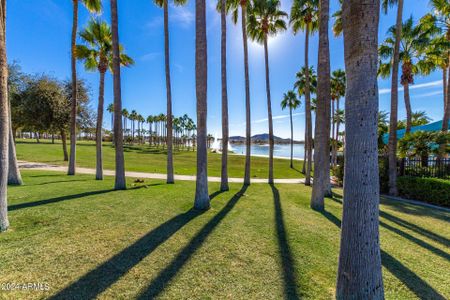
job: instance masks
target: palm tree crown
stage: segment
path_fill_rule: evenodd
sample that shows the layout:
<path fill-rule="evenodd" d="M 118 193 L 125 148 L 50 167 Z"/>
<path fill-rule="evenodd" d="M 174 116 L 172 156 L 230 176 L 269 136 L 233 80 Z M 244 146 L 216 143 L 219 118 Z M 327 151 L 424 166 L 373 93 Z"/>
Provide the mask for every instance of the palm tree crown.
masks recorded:
<path fill-rule="evenodd" d="M 248 20 L 247 28 L 250 38 L 260 43 L 263 43 L 264 39 L 270 36 L 276 35 L 278 32 L 283 31 L 287 29 L 286 23 L 284 19 L 288 17 L 287 13 L 279 9 L 281 4 L 279 0 L 254 0 L 251 9 Z"/>
<path fill-rule="evenodd" d="M 187 2 L 187 0 L 173 0 L 173 3 L 178 6 L 185 5 Z M 162 0 L 154 0 L 154 3 L 158 6 L 162 8 L 164 6 L 164 2 L 166 1 Z"/>
<path fill-rule="evenodd" d="M 316 32 L 318 29 L 318 14 L 319 0 L 294 0 L 291 8 L 290 19 L 289 23 L 292 27 L 294 34 L 298 33 L 299 31 L 304 30 L 309 26 L 309 32 L 312 33 Z"/>
<path fill-rule="evenodd" d="M 77 58 L 84 61 L 84 65 L 87 70 L 93 71 L 97 70 L 103 74 L 108 68 L 112 71 L 112 35 L 110 26 L 104 21 L 97 19 L 91 19 L 84 30 L 79 34 L 85 45 L 77 45 L 76 52 Z M 132 58 L 123 53 L 123 47 L 120 47 L 121 54 L 120 52 L 121 66 L 129 66 L 135 63 Z"/>
<path fill-rule="evenodd" d="M 100 0 L 82 0 L 83 5 L 84 5 L 89 12 L 94 13 L 100 13 L 102 10 L 102 1 Z"/>
<path fill-rule="evenodd" d="M 345 96 L 346 82 L 346 76 L 345 71 L 341 70 L 343 69 L 339 69 L 332 72 L 331 81 L 331 96 L 332 100 L 337 100 Z"/>
<path fill-rule="evenodd" d="M 300 71 L 296 73 L 296 81 L 294 84 L 294 88 L 297 89 L 299 96 L 304 96 L 305 94 L 306 82 L 306 74 L 305 76 L 306 71 L 305 67 L 302 67 Z M 309 76 L 310 86 L 309 84 L 311 94 L 316 94 L 317 88 L 317 76 L 313 67 L 312 65 L 309 69 Z"/>
<path fill-rule="evenodd" d="M 430 30 L 423 30 L 423 27 L 419 26 L 415 26 L 412 16 L 402 24 L 402 31 L 399 56 L 402 63 L 402 69 L 401 84 L 414 84 L 413 75 L 425 72 L 427 66 L 425 62 L 424 52 L 426 48 L 430 43 Z M 396 28 L 397 27 L 393 26 L 388 29 L 388 36 L 379 48 L 380 62 L 379 74 L 383 77 L 387 77 L 391 74 L 392 64 L 392 59 L 394 51 Z"/>
<path fill-rule="evenodd" d="M 291 90 L 286 93 L 284 93 L 283 99 L 281 103 L 281 106 L 283 110 L 288 107 L 289 108 L 293 110 L 294 110 L 300 106 L 301 105 L 301 101 L 297 98 L 297 94 L 292 90 Z"/>

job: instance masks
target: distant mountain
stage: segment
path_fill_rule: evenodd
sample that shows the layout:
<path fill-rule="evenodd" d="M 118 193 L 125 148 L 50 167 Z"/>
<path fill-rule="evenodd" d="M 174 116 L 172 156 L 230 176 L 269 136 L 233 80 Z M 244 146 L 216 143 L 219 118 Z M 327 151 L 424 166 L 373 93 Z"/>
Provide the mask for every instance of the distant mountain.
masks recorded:
<path fill-rule="evenodd" d="M 261 143 L 268 143 L 269 138 L 269 134 L 267 133 L 263 133 L 265 134 L 258 134 L 254 135 L 251 137 L 252 143 L 260 144 Z M 244 138 L 246 137 L 238 136 L 231 136 L 229 139 L 230 143 L 244 143 L 246 139 Z M 275 136 L 274 135 L 274 139 L 275 143 L 283 144 L 288 143 L 290 143 L 290 139 L 285 139 Z M 294 143 L 303 143 L 299 141 L 298 141 L 294 141 Z"/>
<path fill-rule="evenodd" d="M 245 142 L 245 137 L 239 136 L 231 136 L 230 138 L 229 136 L 229 141 L 232 142 Z"/>

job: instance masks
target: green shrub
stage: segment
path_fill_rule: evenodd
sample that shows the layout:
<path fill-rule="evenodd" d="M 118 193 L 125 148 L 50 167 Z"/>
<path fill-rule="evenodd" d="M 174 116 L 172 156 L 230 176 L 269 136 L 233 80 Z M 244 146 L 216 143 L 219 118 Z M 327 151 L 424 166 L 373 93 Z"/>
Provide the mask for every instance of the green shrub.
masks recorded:
<path fill-rule="evenodd" d="M 450 207 L 450 181 L 441 179 L 433 178 L 413 177 L 407 176 L 403 176 L 397 178 L 397 184 L 399 196 L 409 199 L 417 200 L 426 202 L 431 204 L 442 205 L 440 206 Z"/>
<path fill-rule="evenodd" d="M 388 193 L 389 189 L 389 166 L 387 157 L 380 157 L 379 160 L 379 177 L 380 191 L 383 195 L 384 194 Z"/>
<path fill-rule="evenodd" d="M 344 165 L 342 164 L 338 164 L 332 168 L 332 174 L 336 179 L 340 187 L 341 186 L 343 185 L 344 173 Z"/>

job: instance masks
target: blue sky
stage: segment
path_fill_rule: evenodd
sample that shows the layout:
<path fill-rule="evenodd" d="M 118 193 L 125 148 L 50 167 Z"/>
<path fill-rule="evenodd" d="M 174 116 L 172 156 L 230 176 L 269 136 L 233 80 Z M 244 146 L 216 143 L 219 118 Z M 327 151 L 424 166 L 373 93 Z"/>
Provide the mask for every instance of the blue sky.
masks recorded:
<path fill-rule="evenodd" d="M 18 61 L 26 73 L 47 73 L 62 79 L 70 78 L 70 41 L 72 10 L 72 0 L 9 0 L 8 4 L 7 37 L 8 59 Z M 119 0 L 120 39 L 128 54 L 135 59 L 135 66 L 122 70 L 122 91 L 123 105 L 129 110 L 135 109 L 144 116 L 165 112 L 165 93 L 163 27 L 163 12 L 149 0 Z M 174 115 L 187 113 L 195 120 L 195 79 L 194 66 L 195 43 L 194 0 L 183 7 L 169 6 L 171 58 Z M 280 102 L 284 93 L 293 87 L 295 73 L 304 65 L 304 35 L 300 33 L 294 37 L 290 29 L 269 41 L 269 53 L 275 136 L 289 137 L 289 124 L 288 111 L 281 111 Z M 244 135 L 245 117 L 242 38 L 240 27 L 228 21 L 228 83 L 230 114 L 230 135 Z M 220 90 L 220 16 L 214 9 L 216 1 L 207 1 L 208 67 L 208 132 L 220 136 L 221 129 Z M 253 42 L 249 44 L 252 120 L 252 134 L 267 132 L 267 112 L 265 88 L 263 47 Z M 425 110 L 435 120 L 441 120 L 443 110 L 441 74 L 437 72 L 426 77 L 417 77 L 411 91 L 412 111 Z M 343 49 L 343 40 L 332 36 L 330 31 L 331 69 L 344 68 Z M 405 20 L 412 14 L 416 20 L 429 11 L 428 0 L 406 1 L 404 16 Z M 92 89 L 92 108 L 96 107 L 99 74 L 85 72 L 81 63 L 77 65 L 79 77 L 86 78 Z M 304 116 L 302 107 L 294 113 L 294 137 L 301 140 L 304 135 Z M 380 110 L 389 110 L 389 80 L 380 80 Z M 384 38 L 386 31 L 395 21 L 395 10 L 386 15 L 382 15 L 380 22 L 380 41 Z M 312 36 L 310 48 L 310 64 L 317 65 L 318 36 Z M 112 103 L 112 80 L 109 74 L 106 81 L 105 104 Z M 90 17 L 82 6 L 80 12 L 79 27 L 86 25 Z M 104 1 L 105 7 L 102 17 L 110 21 L 109 1 Z M 405 113 L 402 92 L 400 96 L 399 117 L 404 119 Z M 283 9 L 288 12 L 291 5 L 291 0 L 281 0 Z M 337 9 L 338 0 L 331 0 L 331 14 Z M 109 127 L 109 118 L 106 116 L 104 126 Z"/>

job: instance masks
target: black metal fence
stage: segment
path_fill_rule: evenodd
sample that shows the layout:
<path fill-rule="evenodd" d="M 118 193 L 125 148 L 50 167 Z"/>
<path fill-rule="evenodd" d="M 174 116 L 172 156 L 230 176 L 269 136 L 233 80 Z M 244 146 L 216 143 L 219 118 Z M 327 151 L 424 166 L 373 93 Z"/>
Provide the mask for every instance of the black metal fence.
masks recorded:
<path fill-rule="evenodd" d="M 407 158 L 399 161 L 399 174 L 402 175 L 421 177 L 430 177 L 446 179 L 450 179 L 450 158 L 443 158 L 439 159 L 435 157 L 431 158 L 422 158 L 424 159 L 416 158 Z"/>

